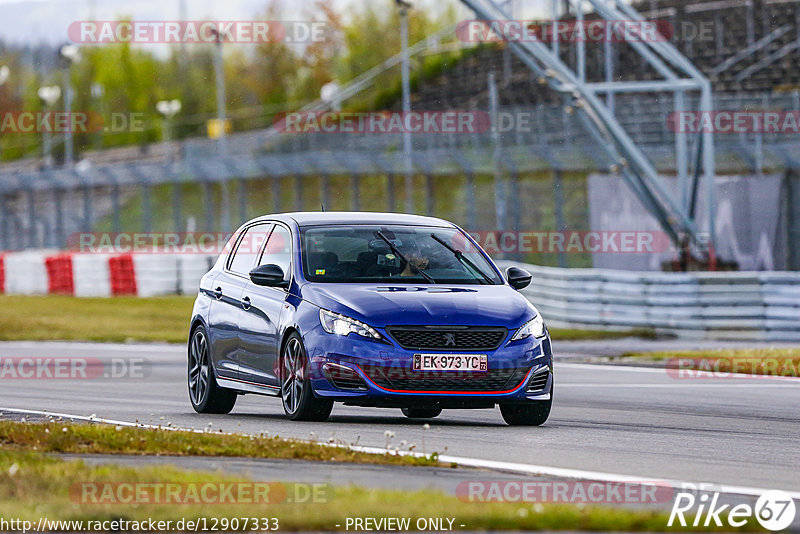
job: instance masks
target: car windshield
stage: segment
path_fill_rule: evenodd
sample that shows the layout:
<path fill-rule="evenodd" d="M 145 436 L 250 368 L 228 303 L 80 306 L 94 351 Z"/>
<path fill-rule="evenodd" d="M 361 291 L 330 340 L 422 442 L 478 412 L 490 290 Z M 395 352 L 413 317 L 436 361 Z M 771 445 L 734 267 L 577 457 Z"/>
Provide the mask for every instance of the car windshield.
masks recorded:
<path fill-rule="evenodd" d="M 503 284 L 502 280 L 480 251 L 471 243 L 461 231 L 453 228 L 363 225 L 365 226 L 331 226 L 306 228 L 301 234 L 303 249 L 303 269 L 307 280 L 317 282 L 348 283 L 364 283 L 368 282 L 410 284 Z"/>

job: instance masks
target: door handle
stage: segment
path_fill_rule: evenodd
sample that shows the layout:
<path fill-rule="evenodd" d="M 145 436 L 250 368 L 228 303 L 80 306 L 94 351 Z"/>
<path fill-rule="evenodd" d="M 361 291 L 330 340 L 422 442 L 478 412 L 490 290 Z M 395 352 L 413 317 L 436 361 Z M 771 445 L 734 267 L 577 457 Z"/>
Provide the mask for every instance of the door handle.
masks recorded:
<path fill-rule="evenodd" d="M 251 301 L 249 297 L 245 296 L 243 299 L 242 304 L 243 309 L 245 310 L 249 310 L 251 306 Z"/>
<path fill-rule="evenodd" d="M 220 300 L 222 298 L 223 294 L 222 289 L 221 287 L 218 287 L 214 289 L 214 297 L 218 300 Z"/>

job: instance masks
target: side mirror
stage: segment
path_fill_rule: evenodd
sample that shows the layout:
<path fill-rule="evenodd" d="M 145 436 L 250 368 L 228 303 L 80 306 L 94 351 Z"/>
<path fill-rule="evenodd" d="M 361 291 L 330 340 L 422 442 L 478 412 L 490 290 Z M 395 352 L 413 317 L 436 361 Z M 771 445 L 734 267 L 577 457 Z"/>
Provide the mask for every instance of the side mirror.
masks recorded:
<path fill-rule="evenodd" d="M 530 284 L 532 277 L 530 273 L 523 269 L 511 266 L 506 271 L 506 277 L 509 283 L 514 289 L 519 290 L 525 288 Z"/>
<path fill-rule="evenodd" d="M 260 286 L 279 287 L 286 287 L 287 283 L 284 279 L 285 276 L 283 271 L 279 266 L 272 264 L 267 264 L 256 267 L 249 274 L 250 278 L 253 283 Z"/>

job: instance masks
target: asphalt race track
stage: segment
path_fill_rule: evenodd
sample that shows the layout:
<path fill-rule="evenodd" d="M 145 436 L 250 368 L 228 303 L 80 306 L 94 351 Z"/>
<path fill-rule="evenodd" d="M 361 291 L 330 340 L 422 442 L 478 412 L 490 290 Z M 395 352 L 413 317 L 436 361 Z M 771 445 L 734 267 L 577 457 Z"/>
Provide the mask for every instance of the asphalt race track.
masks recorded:
<path fill-rule="evenodd" d="M 800 379 L 675 379 L 662 369 L 576 363 L 558 359 L 559 349 L 565 353 L 585 345 L 556 344 L 556 385 L 554 410 L 546 426 L 535 428 L 514 428 L 505 426 L 498 410 L 446 411 L 425 430 L 420 421 L 409 421 L 397 409 L 373 409 L 336 406 L 330 420 L 324 423 L 295 423 L 285 419 L 279 399 L 252 395 L 241 396 L 233 413 L 226 416 L 198 415 L 191 410 L 185 387 L 185 350 L 183 346 L 13 342 L 0 344 L 0 357 L 79 357 L 142 363 L 145 377 L 76 379 L 1 380 L 0 407 L 52 412 L 186 428 L 222 430 L 231 432 L 261 433 L 306 439 L 335 440 L 367 446 L 386 447 L 385 430 L 395 432 L 389 444 L 416 443 L 416 450 L 487 460 L 504 461 L 635 476 L 647 480 L 667 479 L 800 492 Z"/>

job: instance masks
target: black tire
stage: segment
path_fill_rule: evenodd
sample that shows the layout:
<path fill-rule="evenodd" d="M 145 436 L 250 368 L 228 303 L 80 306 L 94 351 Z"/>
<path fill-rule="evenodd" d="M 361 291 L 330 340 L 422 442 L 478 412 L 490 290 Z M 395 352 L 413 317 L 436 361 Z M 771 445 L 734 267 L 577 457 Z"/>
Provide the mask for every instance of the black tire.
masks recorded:
<path fill-rule="evenodd" d="M 311 387 L 307 354 L 301 337 L 295 331 L 288 336 L 282 350 L 280 368 L 281 397 L 285 413 L 293 421 L 324 421 L 328 419 L 333 407 L 333 401 L 315 397 Z"/>
<path fill-rule="evenodd" d="M 544 401 L 530 401 L 525 403 L 509 404 L 501 404 L 500 408 L 503 419 L 508 425 L 515 426 L 540 426 L 546 422 L 550 414 L 552 406 L 552 392 L 551 399 Z"/>
<path fill-rule="evenodd" d="M 237 392 L 222 388 L 217 385 L 210 356 L 210 349 L 205 328 L 201 325 L 194 329 L 190 337 L 188 349 L 188 366 L 187 370 L 189 397 L 193 408 L 198 413 L 221 414 L 230 413 L 234 406 L 237 398 Z"/>
<path fill-rule="evenodd" d="M 412 407 L 410 408 L 402 408 L 402 412 L 406 417 L 414 419 L 421 419 L 434 418 L 440 415 L 443 409 L 439 408 L 428 408 Z"/>

